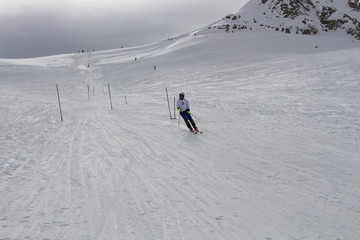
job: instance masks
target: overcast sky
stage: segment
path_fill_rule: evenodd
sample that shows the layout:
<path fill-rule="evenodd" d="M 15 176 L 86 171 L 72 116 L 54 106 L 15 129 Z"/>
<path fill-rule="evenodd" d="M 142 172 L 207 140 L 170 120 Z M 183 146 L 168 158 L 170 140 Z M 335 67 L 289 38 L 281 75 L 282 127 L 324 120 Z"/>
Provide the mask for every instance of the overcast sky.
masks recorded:
<path fill-rule="evenodd" d="M 151 43 L 172 37 L 198 29 L 222 18 L 227 14 L 238 10 L 249 0 L 0 0 L 0 58 L 25 58 L 75 52 L 79 50 L 100 50 L 141 45 Z"/>

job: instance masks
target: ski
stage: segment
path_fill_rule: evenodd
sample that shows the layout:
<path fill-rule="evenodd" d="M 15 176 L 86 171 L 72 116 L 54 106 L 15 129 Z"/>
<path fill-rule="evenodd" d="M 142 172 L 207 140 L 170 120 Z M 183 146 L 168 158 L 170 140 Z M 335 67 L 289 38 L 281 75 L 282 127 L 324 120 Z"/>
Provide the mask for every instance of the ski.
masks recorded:
<path fill-rule="evenodd" d="M 200 130 L 190 130 L 190 133 L 196 134 L 200 133 L 201 134 L 204 132 Z"/>

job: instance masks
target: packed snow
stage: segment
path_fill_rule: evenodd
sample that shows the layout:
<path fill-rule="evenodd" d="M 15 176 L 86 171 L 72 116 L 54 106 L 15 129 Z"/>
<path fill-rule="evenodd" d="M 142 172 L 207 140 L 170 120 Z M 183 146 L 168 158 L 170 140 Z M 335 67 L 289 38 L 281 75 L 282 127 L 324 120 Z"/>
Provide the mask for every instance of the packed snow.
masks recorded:
<path fill-rule="evenodd" d="M 71 54 L 30 59 L 0 59 L 0 240 L 35 239 L 105 239 L 207 239 L 279 240 L 295 239 L 358 240 L 360 235 L 360 61 L 360 46 L 358 41 L 342 38 L 315 37 L 252 32 L 244 34 L 191 34 L 145 46 L 94 52 Z M 174 118 L 173 103 L 179 92 L 184 91 L 197 125 L 204 133 L 196 135 L 188 131 L 182 120 L 170 118 L 165 88 L 169 91 L 170 113 Z M 64 122 L 60 118 L 56 84 L 58 83 Z M 114 109 L 110 110 L 109 84 Z"/>

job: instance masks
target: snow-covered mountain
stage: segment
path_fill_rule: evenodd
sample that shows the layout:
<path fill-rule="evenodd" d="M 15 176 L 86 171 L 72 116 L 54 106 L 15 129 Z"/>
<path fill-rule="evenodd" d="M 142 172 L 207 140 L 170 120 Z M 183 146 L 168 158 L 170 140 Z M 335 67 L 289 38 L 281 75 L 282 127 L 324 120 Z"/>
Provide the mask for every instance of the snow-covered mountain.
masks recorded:
<path fill-rule="evenodd" d="M 360 2 L 357 0 L 296 0 L 250 0 L 243 8 L 233 14 L 229 14 L 219 21 L 207 27 L 203 31 L 218 31 L 219 29 L 226 32 L 266 30 L 281 32 L 288 34 L 299 34 L 310 35 L 321 34 L 347 36 L 349 35 L 360 41 Z"/>

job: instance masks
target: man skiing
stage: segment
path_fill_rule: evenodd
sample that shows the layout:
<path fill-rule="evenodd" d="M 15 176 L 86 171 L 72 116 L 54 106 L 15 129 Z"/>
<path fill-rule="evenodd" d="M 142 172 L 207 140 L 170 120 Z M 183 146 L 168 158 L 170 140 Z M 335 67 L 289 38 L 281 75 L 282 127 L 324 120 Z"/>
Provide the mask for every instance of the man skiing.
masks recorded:
<path fill-rule="evenodd" d="M 184 92 L 180 92 L 179 94 L 179 98 L 177 101 L 177 108 L 179 111 L 181 116 L 184 120 L 187 126 L 191 132 L 195 132 L 195 133 L 199 131 L 193 119 L 192 118 L 190 110 L 189 101 L 183 97 L 185 96 Z"/>

